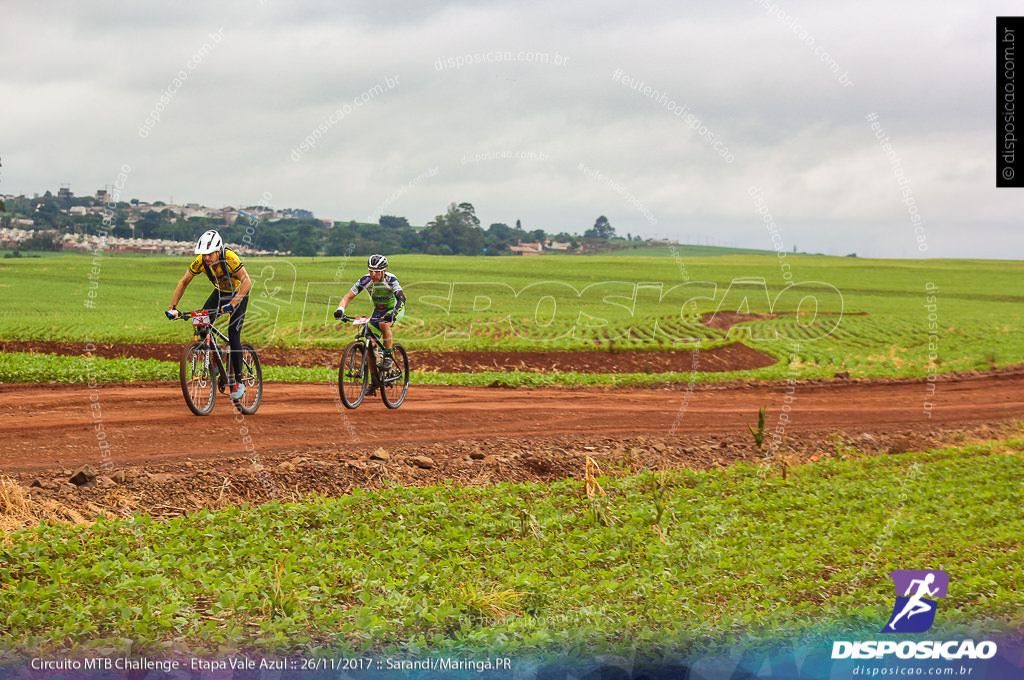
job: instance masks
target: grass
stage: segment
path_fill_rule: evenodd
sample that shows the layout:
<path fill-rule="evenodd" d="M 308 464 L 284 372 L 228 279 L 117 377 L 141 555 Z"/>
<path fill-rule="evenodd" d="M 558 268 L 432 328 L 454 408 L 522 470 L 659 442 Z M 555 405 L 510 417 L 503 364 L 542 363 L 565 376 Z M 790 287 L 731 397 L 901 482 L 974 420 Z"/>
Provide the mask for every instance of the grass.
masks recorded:
<path fill-rule="evenodd" d="M 0 248 L 0 259 L 26 259 L 54 258 L 66 256 L 80 257 L 80 255 L 72 252 L 56 251 L 16 251 L 13 249 L 6 249 Z M 15 251 L 20 254 L 15 256 Z"/>
<path fill-rule="evenodd" d="M 1019 471 L 1024 440 L 1010 440 L 914 454 L 823 462 L 790 468 L 785 480 L 772 469 L 745 465 L 727 470 L 620 474 L 546 484 L 500 484 L 490 488 L 395 487 L 338 498 L 203 511 L 161 523 L 147 516 L 100 520 L 91 526 L 41 525 L 8 534 L 0 544 L 0 627 L 7 653 L 230 654 L 240 650 L 308 656 L 363 654 L 556 655 L 695 653 L 779 638 L 810 643 L 838 634 L 872 640 L 890 613 L 894 596 L 887 572 L 902 568 L 944 569 L 952 576 L 951 588 L 930 636 L 991 635 L 1021 625 L 1023 519 L 1016 501 L 1024 491 Z"/>
<path fill-rule="evenodd" d="M 677 246 L 651 246 L 639 245 L 601 253 L 601 256 L 610 256 L 687 257 L 692 258 L 737 255 L 765 255 L 776 257 L 776 252 L 771 250 L 682 244 Z M 803 256 L 807 253 L 791 253 L 790 256 Z"/>
<path fill-rule="evenodd" d="M 782 317 L 743 322 L 728 335 L 795 366 L 826 374 L 846 370 L 854 377 L 921 376 L 936 372 L 983 369 L 1024 362 L 1024 296 L 1014 294 L 1024 263 L 950 260 L 874 260 L 804 256 L 786 259 L 791 269 L 784 273 L 777 256 L 663 257 L 618 256 L 511 258 L 478 258 L 401 255 L 392 265 L 409 295 L 409 310 L 397 336 L 410 349 L 538 350 L 649 349 L 722 342 L 727 334 L 699 322 L 702 314 L 740 311 L 753 313 L 786 312 Z M 183 342 L 187 330 L 161 316 L 185 264 L 185 258 L 68 256 L 1 263 L 6 312 L 0 322 L 0 338 L 11 340 L 54 340 L 111 342 Z M 341 347 L 351 332 L 335 323 L 330 313 L 363 267 L 362 258 L 251 259 L 246 266 L 255 283 L 246 323 L 246 337 L 255 344 L 288 347 Z M 203 279 L 189 288 L 181 308 L 200 306 L 210 287 Z M 70 303 L 53 308 L 34 292 L 50 287 L 64 290 Z M 363 295 L 352 306 L 357 314 L 368 307 Z M 798 286 L 786 290 L 786 272 Z"/>
<path fill-rule="evenodd" d="M 162 361 L 152 359 L 138 359 L 128 358 L 110 359 L 95 357 L 26 353 L 0 353 L 0 383 L 70 383 L 68 384 L 178 380 L 178 363 Z"/>

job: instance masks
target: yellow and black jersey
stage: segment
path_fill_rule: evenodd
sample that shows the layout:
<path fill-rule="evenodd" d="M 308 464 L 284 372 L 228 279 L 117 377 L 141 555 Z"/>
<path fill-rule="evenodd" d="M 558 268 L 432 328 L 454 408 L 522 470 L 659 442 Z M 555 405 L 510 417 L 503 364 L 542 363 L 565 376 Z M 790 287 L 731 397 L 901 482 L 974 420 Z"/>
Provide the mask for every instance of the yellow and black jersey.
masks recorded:
<path fill-rule="evenodd" d="M 244 265 L 238 255 L 229 249 L 224 249 L 222 258 L 209 267 L 205 266 L 201 255 L 196 256 L 189 267 L 189 271 L 196 275 L 205 272 L 210 281 L 222 292 L 231 293 L 237 291 L 240 286 L 239 272 Z"/>

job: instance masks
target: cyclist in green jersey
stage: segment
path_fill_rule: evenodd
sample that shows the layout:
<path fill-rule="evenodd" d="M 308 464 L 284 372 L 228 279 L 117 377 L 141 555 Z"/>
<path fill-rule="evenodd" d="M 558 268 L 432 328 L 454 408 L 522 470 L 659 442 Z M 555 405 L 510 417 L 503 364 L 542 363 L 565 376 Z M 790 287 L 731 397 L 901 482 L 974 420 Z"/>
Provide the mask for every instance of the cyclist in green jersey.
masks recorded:
<path fill-rule="evenodd" d="M 382 368 L 386 372 L 392 369 L 393 363 L 392 351 L 393 345 L 392 325 L 404 316 L 406 297 L 396 276 L 387 272 L 388 260 L 383 254 L 374 254 L 368 260 L 368 274 L 361 277 L 344 296 L 334 314 L 335 318 L 342 319 L 347 318 L 345 312 L 347 305 L 362 291 L 368 289 L 374 306 L 370 323 L 381 332 L 385 351 Z"/>

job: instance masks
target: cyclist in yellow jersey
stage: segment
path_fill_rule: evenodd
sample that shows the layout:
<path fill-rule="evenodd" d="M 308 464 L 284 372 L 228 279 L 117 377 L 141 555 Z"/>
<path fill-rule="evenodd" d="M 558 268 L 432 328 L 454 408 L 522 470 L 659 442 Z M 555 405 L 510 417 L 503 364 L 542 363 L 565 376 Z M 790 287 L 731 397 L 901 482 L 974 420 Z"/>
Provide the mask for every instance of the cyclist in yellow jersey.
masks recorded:
<path fill-rule="evenodd" d="M 230 314 L 228 333 L 231 360 L 235 383 L 231 387 L 230 398 L 239 399 L 244 395 L 245 387 L 238 380 L 242 373 L 241 332 L 247 307 L 248 295 L 252 282 L 237 254 L 225 248 L 221 237 L 216 230 L 209 230 L 201 236 L 194 250 L 196 256 L 176 286 L 169 309 L 169 313 L 178 314 L 176 306 L 194 277 L 204 272 L 215 288 L 207 300 L 203 308 Z"/>

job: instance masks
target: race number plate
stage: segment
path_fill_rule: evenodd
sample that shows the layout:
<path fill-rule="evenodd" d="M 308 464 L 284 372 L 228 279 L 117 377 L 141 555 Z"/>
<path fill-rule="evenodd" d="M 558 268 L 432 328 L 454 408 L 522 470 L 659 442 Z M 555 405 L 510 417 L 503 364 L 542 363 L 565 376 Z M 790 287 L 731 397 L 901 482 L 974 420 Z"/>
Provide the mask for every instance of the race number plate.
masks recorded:
<path fill-rule="evenodd" d="M 209 314 L 205 314 L 192 317 L 192 322 L 194 326 L 208 325 L 210 322 Z"/>

